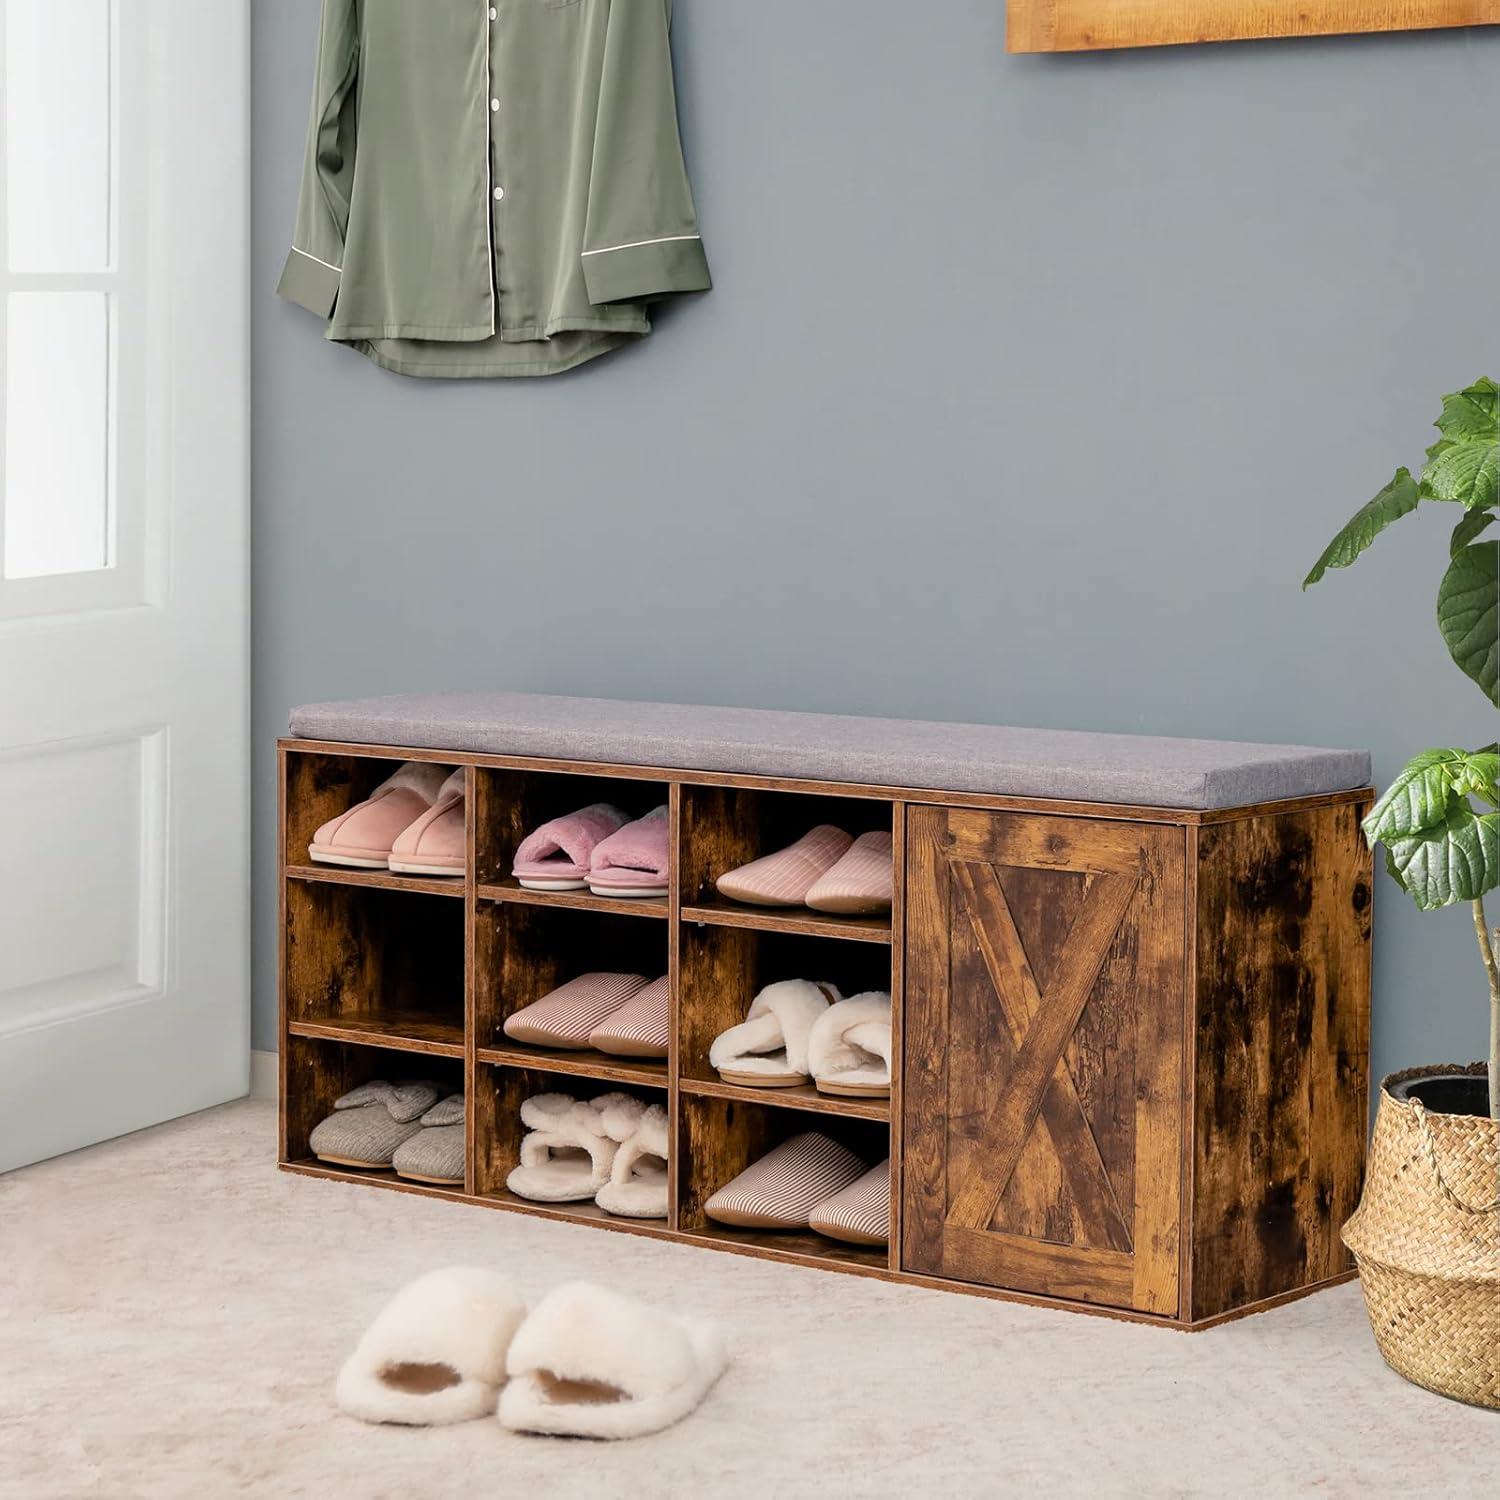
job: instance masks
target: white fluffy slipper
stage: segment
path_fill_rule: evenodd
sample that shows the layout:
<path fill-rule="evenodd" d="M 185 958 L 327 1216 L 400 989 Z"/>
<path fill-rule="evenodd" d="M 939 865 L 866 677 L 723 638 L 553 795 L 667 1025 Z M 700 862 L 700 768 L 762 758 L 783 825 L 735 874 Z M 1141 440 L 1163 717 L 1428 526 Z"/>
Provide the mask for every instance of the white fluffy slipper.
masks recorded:
<path fill-rule="evenodd" d="M 891 996 L 886 992 L 870 991 L 840 1001 L 818 1016 L 808 1038 L 808 1066 L 819 1091 L 833 1095 L 878 1097 L 888 1095 L 891 1087 Z"/>
<path fill-rule="evenodd" d="M 366 1422 L 412 1425 L 443 1425 L 475 1419 L 494 1411 L 499 1390 L 504 1381 L 507 1354 L 526 1309 L 508 1278 L 490 1270 L 458 1267 L 429 1272 L 399 1291 L 372 1323 L 336 1378 L 335 1398 L 341 1410 Z"/>
<path fill-rule="evenodd" d="M 498 1416 L 504 1427 L 520 1432 L 620 1440 L 666 1429 L 695 1409 L 726 1367 L 729 1358 L 715 1327 L 667 1314 L 599 1286 L 581 1282 L 560 1286 L 544 1296 L 511 1342 L 507 1365 L 510 1380 L 499 1397 Z"/>
<path fill-rule="evenodd" d="M 650 1105 L 637 1114 L 614 1106 L 601 1111 L 605 1130 L 621 1144 L 612 1164 L 609 1181 L 598 1190 L 595 1202 L 607 1212 L 624 1217 L 661 1219 L 668 1217 L 668 1113 L 662 1105 Z"/>
<path fill-rule="evenodd" d="M 570 1202 L 591 1200 L 608 1181 L 619 1143 L 604 1127 L 603 1110 L 639 1114 L 646 1106 L 626 1094 L 610 1093 L 585 1103 L 557 1093 L 530 1097 L 521 1106 L 521 1119 L 532 1131 L 521 1139 L 518 1164 L 507 1177 L 507 1188 L 516 1195 L 536 1202 Z"/>
<path fill-rule="evenodd" d="M 792 1087 L 808 1082 L 808 1040 L 815 1021 L 841 996 L 837 988 L 829 984 L 796 979 L 777 982 L 762 989 L 752 1002 L 745 1021 L 722 1032 L 710 1046 L 710 1063 L 726 1082 L 757 1087 Z"/>

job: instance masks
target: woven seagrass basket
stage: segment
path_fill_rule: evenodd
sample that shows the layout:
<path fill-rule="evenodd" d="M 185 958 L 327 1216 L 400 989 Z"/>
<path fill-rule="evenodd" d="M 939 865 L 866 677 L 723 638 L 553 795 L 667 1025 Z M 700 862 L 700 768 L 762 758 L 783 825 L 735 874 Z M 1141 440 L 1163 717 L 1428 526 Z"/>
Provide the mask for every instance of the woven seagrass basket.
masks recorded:
<path fill-rule="evenodd" d="M 1391 1089 L 1410 1079 L 1435 1074 L 1486 1075 L 1485 1064 L 1407 1070 L 1384 1079 L 1365 1185 L 1359 1207 L 1343 1229 L 1343 1240 L 1358 1261 L 1368 1315 L 1382 1356 L 1403 1377 L 1434 1392 L 1475 1405 L 1500 1409 L 1500 1125 L 1486 1118 L 1429 1112 L 1418 1101 L 1395 1098 Z"/>

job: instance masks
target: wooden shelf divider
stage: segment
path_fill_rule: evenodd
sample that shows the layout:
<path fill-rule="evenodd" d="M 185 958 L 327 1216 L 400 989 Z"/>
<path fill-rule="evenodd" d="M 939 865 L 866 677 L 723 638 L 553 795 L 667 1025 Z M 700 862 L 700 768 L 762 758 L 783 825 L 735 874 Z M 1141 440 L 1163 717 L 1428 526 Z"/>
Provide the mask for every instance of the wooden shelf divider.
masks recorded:
<path fill-rule="evenodd" d="M 666 899 L 646 898 L 621 898 L 596 895 L 587 890 L 546 892 L 527 889 L 512 878 L 500 882 L 478 885 L 476 895 L 481 901 L 589 911 L 615 915 L 665 919 L 669 917 L 669 904 Z"/>
<path fill-rule="evenodd" d="M 889 945 L 893 942 L 890 918 L 845 916 L 818 913 L 807 908 L 769 908 L 752 906 L 716 899 L 681 907 L 681 920 L 688 925 L 697 924 Z"/>
<path fill-rule="evenodd" d="M 420 877 L 381 871 L 310 863 L 286 867 L 285 876 L 291 880 L 358 887 L 463 899 L 465 893 L 465 881 L 456 877 Z"/>
<path fill-rule="evenodd" d="M 734 1100 L 747 1104 L 887 1123 L 890 1118 L 890 1099 L 884 1098 L 834 1096 L 821 1092 L 811 1083 L 788 1088 L 754 1088 L 722 1081 L 683 1077 L 677 1082 L 680 1091 L 693 1096 Z"/>

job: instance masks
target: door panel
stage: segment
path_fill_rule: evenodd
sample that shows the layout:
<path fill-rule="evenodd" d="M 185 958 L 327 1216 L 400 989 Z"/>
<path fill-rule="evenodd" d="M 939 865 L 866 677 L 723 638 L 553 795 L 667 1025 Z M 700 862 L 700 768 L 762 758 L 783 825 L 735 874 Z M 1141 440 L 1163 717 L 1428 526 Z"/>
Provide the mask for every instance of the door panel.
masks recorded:
<path fill-rule="evenodd" d="M 7 830 L 0 880 L 0 1171 L 242 1095 L 248 1087 L 248 330 L 247 326 L 249 0 L 0 0 L 0 473 L 0 818 Z"/>
<path fill-rule="evenodd" d="M 1182 1112 L 1184 902 L 1182 831 L 1170 827 L 921 807 L 909 811 L 907 831 L 904 1267 L 914 1271 L 1169 1315 L 1177 1312 Z"/>

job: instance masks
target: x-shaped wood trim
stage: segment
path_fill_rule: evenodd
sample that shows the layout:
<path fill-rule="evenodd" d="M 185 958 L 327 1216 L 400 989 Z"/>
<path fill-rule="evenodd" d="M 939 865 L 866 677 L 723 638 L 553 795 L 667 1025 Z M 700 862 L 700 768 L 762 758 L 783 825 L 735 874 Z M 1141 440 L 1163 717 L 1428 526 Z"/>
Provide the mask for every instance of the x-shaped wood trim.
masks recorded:
<path fill-rule="evenodd" d="M 1096 872 L 1089 877 L 1083 904 L 1066 937 L 1051 983 L 1044 993 L 1037 984 L 995 870 L 990 864 L 955 860 L 950 864 L 1007 1027 L 1012 1054 L 1002 1093 L 986 1119 L 982 1139 L 996 1144 L 996 1153 L 975 1166 L 954 1197 L 946 1219 L 958 1227 L 983 1230 L 990 1224 L 1040 1114 L 1086 1230 L 1109 1248 L 1129 1251 L 1131 1235 L 1063 1056 L 1139 882 L 1134 877 Z"/>

